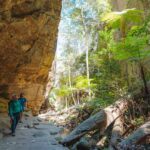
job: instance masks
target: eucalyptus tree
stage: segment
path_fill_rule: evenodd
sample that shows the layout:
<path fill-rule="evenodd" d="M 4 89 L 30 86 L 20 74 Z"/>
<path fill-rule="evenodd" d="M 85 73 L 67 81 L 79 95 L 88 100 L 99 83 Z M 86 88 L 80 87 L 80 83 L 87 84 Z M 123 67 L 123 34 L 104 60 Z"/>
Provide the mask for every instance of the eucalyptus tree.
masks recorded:
<path fill-rule="evenodd" d="M 84 48 L 84 50 L 86 54 L 86 71 L 88 86 L 88 92 L 90 97 L 91 95 L 90 84 L 90 78 L 89 61 L 89 50 L 92 49 L 96 49 L 97 48 L 93 46 L 91 49 L 92 42 L 96 43 L 93 45 L 97 45 L 97 41 L 95 39 L 97 39 L 92 37 L 93 33 L 96 35 L 94 35 L 95 37 L 97 36 L 95 31 L 97 31 L 97 28 L 100 22 L 99 23 L 99 18 L 102 13 L 108 9 L 108 3 L 106 0 L 105 2 L 100 0 L 99 1 L 97 0 L 93 3 L 93 1 L 89 0 L 84 1 L 84 2 L 80 0 L 81 1 L 75 1 L 79 3 L 78 4 L 76 3 L 74 10 L 71 15 L 73 19 L 77 22 L 79 28 L 82 35 L 83 42 Z M 94 39 L 95 41 L 91 41 Z"/>

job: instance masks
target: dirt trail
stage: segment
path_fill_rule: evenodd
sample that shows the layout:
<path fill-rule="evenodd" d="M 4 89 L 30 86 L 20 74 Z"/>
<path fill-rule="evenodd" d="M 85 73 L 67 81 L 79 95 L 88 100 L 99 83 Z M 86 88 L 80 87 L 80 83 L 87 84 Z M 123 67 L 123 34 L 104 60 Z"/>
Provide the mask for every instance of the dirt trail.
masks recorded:
<path fill-rule="evenodd" d="M 19 123 L 16 130 L 16 135 L 17 136 L 13 137 L 9 134 L 7 134 L 11 131 L 8 128 L 4 129 L 3 134 L 3 138 L 0 138 L 0 150 L 42 150 L 69 150 L 65 147 L 64 147 L 58 142 L 61 138 L 60 133 L 62 130 L 62 128 L 58 127 L 52 123 L 42 120 L 37 117 L 28 117 L 30 116 L 24 117 L 23 122 L 24 123 Z"/>

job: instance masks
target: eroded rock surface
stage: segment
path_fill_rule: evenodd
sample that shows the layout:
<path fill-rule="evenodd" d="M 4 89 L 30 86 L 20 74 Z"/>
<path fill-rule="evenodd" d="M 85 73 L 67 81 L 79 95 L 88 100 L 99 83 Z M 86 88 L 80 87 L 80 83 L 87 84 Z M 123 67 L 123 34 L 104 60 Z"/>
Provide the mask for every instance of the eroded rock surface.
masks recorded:
<path fill-rule="evenodd" d="M 0 59 L 0 91 L 0 95 L 3 99 L 7 99 L 9 94 L 14 92 L 18 94 L 23 91 L 29 101 L 28 105 L 33 111 L 36 115 L 44 99 L 44 91 L 47 80 L 49 70 L 52 64 L 53 59 L 55 54 L 58 26 L 60 19 L 61 4 L 61 0 L 12 0 L 14 1 L 6 0 L 0 0 Z"/>

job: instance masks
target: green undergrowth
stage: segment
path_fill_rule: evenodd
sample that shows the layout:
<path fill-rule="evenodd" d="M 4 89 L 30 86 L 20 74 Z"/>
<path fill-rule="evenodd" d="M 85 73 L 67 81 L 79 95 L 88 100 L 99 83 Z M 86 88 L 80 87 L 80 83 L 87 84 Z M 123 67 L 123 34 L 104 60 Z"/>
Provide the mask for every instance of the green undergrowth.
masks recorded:
<path fill-rule="evenodd" d="M 100 98 L 97 98 L 93 99 L 87 102 L 87 105 L 89 105 L 94 108 L 102 108 L 102 109 L 114 103 L 116 100 L 114 99 L 109 98 L 105 99 Z"/>

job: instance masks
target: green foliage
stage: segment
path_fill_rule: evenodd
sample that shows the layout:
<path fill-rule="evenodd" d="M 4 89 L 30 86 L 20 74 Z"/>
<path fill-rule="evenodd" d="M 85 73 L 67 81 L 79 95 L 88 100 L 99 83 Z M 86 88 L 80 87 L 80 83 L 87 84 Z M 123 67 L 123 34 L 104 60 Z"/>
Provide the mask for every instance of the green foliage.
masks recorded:
<path fill-rule="evenodd" d="M 121 24 L 126 23 L 135 22 L 133 23 L 138 23 L 142 21 L 142 16 L 143 12 L 134 8 L 130 9 L 126 9 L 120 12 L 114 12 L 108 13 L 103 16 L 102 21 L 106 22 L 106 23 L 109 27 L 116 28 L 120 28 Z"/>
<path fill-rule="evenodd" d="M 53 92 L 59 97 L 69 96 L 71 92 L 71 89 L 67 86 L 63 86 L 59 88 L 55 88 L 55 90 Z"/>
<path fill-rule="evenodd" d="M 107 24 L 108 27 L 115 28 L 120 28 L 121 36 L 121 40 L 116 40 L 112 46 L 111 50 L 114 54 L 114 58 L 119 60 L 123 60 L 126 64 L 126 78 L 125 76 L 127 83 L 129 89 L 129 80 L 128 65 L 128 61 L 131 60 L 137 61 L 139 67 L 141 79 L 142 79 L 146 95 L 147 94 L 148 94 L 147 82 L 146 81 L 145 70 L 144 72 L 143 67 L 142 60 L 143 60 L 147 57 L 148 59 L 149 55 L 149 35 L 142 29 L 145 29 L 145 23 L 141 26 L 134 26 L 133 28 L 133 25 L 138 23 L 139 24 L 144 19 L 141 19 L 143 15 L 142 16 L 142 11 L 134 9 L 127 9 L 120 12 L 113 12 L 106 15 L 103 19 Z"/>
<path fill-rule="evenodd" d="M 100 97 L 101 98 L 97 98 L 90 100 L 88 103 L 87 101 L 88 105 L 89 105 L 95 108 L 95 109 L 98 108 L 104 108 L 114 103 L 115 100 L 112 98 L 113 99 L 109 98 L 103 99 Z"/>
<path fill-rule="evenodd" d="M 105 101 L 105 100 L 109 99 L 114 100 L 112 99 L 117 99 L 121 93 L 122 92 L 118 92 L 120 85 L 123 89 L 123 84 L 122 79 L 120 75 L 120 66 L 117 59 L 116 61 L 114 58 L 111 50 L 112 48 L 113 43 L 114 45 L 114 41 L 113 37 L 114 31 L 112 31 L 104 30 L 99 32 L 100 39 L 99 44 L 97 51 L 95 51 L 91 52 L 90 57 L 90 67 L 91 77 L 95 80 L 91 81 L 97 85 L 95 89 L 95 93 L 96 97 L 99 97 Z"/>
<path fill-rule="evenodd" d="M 78 90 L 84 90 L 88 89 L 89 85 L 88 87 L 88 80 L 86 76 L 78 76 L 74 79 L 75 81 L 75 88 Z M 96 85 L 92 84 L 91 83 L 90 88 L 92 88 Z M 90 79 L 90 81 L 93 81 L 93 79 Z"/>
<path fill-rule="evenodd" d="M 119 60 L 124 60 L 139 61 L 145 59 L 146 57 L 150 57 L 150 48 L 148 44 L 149 36 L 143 36 L 139 37 L 135 36 L 127 36 L 125 42 L 117 42 L 114 44 L 114 48 L 112 50 L 114 53 L 115 58 Z"/>
<path fill-rule="evenodd" d="M 138 118 L 134 118 L 136 119 L 132 120 L 132 124 L 138 127 L 139 126 L 143 124 L 144 122 L 145 121 L 143 116 L 142 116 Z"/>

